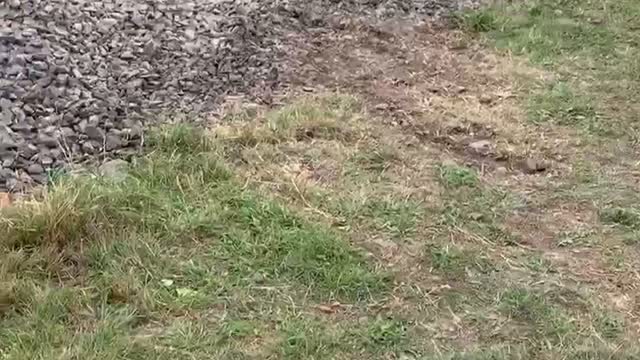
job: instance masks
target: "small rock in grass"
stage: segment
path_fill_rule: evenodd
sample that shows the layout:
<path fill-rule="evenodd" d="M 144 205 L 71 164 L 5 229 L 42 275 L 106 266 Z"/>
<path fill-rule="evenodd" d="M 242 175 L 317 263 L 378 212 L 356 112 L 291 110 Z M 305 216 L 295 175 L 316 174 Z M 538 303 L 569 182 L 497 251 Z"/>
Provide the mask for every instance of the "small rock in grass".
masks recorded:
<path fill-rule="evenodd" d="M 104 140 L 104 131 L 96 126 L 88 125 L 84 128 L 84 132 L 91 140 L 102 141 Z"/>
<path fill-rule="evenodd" d="M 487 140 L 481 140 L 470 143 L 468 147 L 477 153 L 485 155 L 489 153 L 491 151 L 492 145 L 491 141 Z"/>
<path fill-rule="evenodd" d="M 493 97 L 490 95 L 486 94 L 482 94 L 479 98 L 479 102 L 486 105 L 491 104 L 493 101 Z"/>
<path fill-rule="evenodd" d="M 522 164 L 523 171 L 526 173 L 531 174 L 542 172 L 548 169 L 549 165 L 547 162 L 537 159 L 531 158 L 527 158 Z"/>
<path fill-rule="evenodd" d="M 112 151 L 117 149 L 123 146 L 124 142 L 119 138 L 121 137 L 112 134 L 108 134 L 106 138 L 105 145 L 105 149 L 108 151 Z"/>
<path fill-rule="evenodd" d="M 495 171 L 496 174 L 501 176 L 507 174 L 507 168 L 503 166 L 499 166 L 501 167 L 497 167 Z"/>
<path fill-rule="evenodd" d="M 116 182 L 120 182 L 125 180 L 128 175 L 129 162 L 119 159 L 114 159 L 106 162 L 99 167 L 99 174 L 104 177 L 108 178 Z"/>
<path fill-rule="evenodd" d="M 58 145 L 58 140 L 55 138 L 51 136 L 44 134 L 40 134 L 38 137 L 37 141 L 41 144 L 48 147 L 57 147 Z"/>
<path fill-rule="evenodd" d="M 17 146 L 16 142 L 14 141 L 12 137 L 7 130 L 0 128 L 0 150 L 4 150 L 16 148 Z"/>
<path fill-rule="evenodd" d="M 27 171 L 30 175 L 39 175 L 44 173 L 44 167 L 39 164 L 38 164 L 35 163 L 28 166 Z"/>

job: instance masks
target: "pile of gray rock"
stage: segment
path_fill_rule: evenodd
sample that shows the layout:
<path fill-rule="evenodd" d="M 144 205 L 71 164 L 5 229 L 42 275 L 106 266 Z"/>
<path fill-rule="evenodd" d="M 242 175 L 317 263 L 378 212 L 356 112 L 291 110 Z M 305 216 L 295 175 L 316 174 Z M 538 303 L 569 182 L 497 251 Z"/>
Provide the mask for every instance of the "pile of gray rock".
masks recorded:
<path fill-rule="evenodd" d="M 263 18 L 259 2 L 245 3 L 234 1 L 48 0 L 6 0 L 0 3 L 0 190 L 18 190 L 26 185 L 46 182 L 48 171 L 62 167 L 66 163 L 96 156 L 119 156 L 133 151 L 140 142 L 144 124 L 161 111 L 176 110 L 191 112 L 208 110 L 225 94 L 249 92 L 253 88 L 272 85 L 278 74 L 273 61 L 277 47 Z"/>
<path fill-rule="evenodd" d="M 94 159 L 123 157 L 136 151 L 142 141 L 144 125 L 168 112 L 203 114 L 215 108 L 226 94 L 256 95 L 280 86 L 281 59 L 286 58 L 286 39 L 293 32 L 326 25 L 327 19 L 337 14 L 368 13 L 383 17 L 413 12 L 430 14 L 457 2 L 448 0 L 101 0 L 5 0 L 0 2 L 0 191 L 19 191 L 35 183 L 46 183 L 50 171 L 63 168 L 69 163 Z"/>

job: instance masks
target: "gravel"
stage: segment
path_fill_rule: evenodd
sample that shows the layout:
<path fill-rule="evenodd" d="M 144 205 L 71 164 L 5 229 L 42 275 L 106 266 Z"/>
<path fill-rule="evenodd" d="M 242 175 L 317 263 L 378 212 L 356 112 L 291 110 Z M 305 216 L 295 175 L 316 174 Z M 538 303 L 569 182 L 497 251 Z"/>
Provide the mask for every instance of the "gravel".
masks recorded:
<path fill-rule="evenodd" d="M 145 125 L 168 113 L 203 115 L 216 109 L 225 96 L 240 94 L 258 98 L 286 84 L 281 84 L 282 60 L 286 57 L 287 36 L 310 27 L 328 26 L 332 19 L 341 16 L 370 16 L 378 18 L 411 15 L 433 16 L 459 6 L 459 2 L 448 0 L 346 0 L 252 0 L 240 1 L 218 0 L 5 0 L 0 3 L 0 191 L 21 191 L 34 184 L 47 182 L 47 173 L 73 162 L 126 157 L 136 152 L 142 142 Z"/>

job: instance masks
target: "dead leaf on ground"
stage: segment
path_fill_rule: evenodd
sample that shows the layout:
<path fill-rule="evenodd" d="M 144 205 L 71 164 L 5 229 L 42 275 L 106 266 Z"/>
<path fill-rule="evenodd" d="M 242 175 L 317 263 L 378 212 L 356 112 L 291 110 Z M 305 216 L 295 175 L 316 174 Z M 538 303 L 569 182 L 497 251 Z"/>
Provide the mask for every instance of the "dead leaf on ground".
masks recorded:
<path fill-rule="evenodd" d="M 316 308 L 320 311 L 327 314 L 333 314 L 335 313 L 342 308 L 342 304 L 338 302 L 334 302 L 328 305 L 318 305 Z"/>

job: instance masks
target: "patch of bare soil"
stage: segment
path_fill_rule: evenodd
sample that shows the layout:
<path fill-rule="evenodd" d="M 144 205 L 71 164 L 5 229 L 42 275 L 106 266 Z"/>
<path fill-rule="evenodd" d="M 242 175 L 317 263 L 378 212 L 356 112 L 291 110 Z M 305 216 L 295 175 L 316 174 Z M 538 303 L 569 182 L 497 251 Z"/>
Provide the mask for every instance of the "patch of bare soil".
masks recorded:
<path fill-rule="evenodd" d="M 545 170 L 549 162 L 563 159 L 563 150 L 547 142 L 546 138 L 552 137 L 563 139 L 565 134 L 553 134 L 557 129 L 535 129 L 521 122 L 524 115 L 517 102 L 519 85 L 514 74 L 526 77 L 545 77 L 544 73 L 511 60 L 498 57 L 461 32 L 450 29 L 445 22 L 422 22 L 396 18 L 373 24 L 354 19 L 344 30 L 319 34 L 312 39 L 301 39 L 298 53 L 292 55 L 292 73 L 288 74 L 291 83 L 309 90 L 315 87 L 343 90 L 363 95 L 376 115 L 388 125 L 401 128 L 421 142 L 437 146 L 462 158 L 469 164 L 482 170 L 492 171 L 497 169 L 527 173 L 534 173 Z M 537 159 L 542 151 L 548 159 Z"/>

